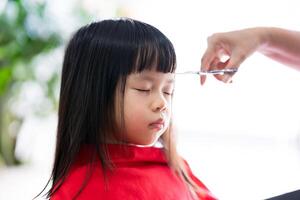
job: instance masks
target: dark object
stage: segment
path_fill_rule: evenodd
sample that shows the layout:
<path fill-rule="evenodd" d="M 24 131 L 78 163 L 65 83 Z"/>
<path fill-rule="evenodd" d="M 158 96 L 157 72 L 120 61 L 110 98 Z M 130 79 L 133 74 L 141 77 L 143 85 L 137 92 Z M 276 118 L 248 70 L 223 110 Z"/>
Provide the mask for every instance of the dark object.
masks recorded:
<path fill-rule="evenodd" d="M 265 200 L 300 200 L 300 190 L 296 190 L 298 191 L 295 191 L 288 193 L 278 196 L 267 199 Z"/>

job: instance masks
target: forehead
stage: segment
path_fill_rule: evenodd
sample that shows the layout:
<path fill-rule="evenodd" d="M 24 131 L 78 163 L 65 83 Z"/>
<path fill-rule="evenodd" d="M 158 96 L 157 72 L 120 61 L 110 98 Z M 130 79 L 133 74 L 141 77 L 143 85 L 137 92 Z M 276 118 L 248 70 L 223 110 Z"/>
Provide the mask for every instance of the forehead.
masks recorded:
<path fill-rule="evenodd" d="M 128 81 L 145 81 L 156 82 L 160 82 L 173 83 L 175 78 L 175 74 L 173 73 L 165 73 L 152 70 L 145 70 L 139 73 L 133 73 L 128 76 Z"/>

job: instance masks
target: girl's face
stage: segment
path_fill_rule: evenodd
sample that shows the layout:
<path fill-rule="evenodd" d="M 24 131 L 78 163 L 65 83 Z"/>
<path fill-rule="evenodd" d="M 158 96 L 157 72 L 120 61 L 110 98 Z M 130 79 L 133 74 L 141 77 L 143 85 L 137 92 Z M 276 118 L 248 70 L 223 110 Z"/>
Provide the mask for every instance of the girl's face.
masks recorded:
<path fill-rule="evenodd" d="M 174 88 L 174 79 L 175 77 L 173 73 L 163 73 L 152 70 L 146 70 L 139 73 L 134 73 L 129 75 L 126 81 L 124 97 L 124 109 L 125 141 L 128 143 L 143 145 L 150 145 L 156 142 L 161 135 L 166 131 L 170 124 L 171 112 L 172 95 Z"/>

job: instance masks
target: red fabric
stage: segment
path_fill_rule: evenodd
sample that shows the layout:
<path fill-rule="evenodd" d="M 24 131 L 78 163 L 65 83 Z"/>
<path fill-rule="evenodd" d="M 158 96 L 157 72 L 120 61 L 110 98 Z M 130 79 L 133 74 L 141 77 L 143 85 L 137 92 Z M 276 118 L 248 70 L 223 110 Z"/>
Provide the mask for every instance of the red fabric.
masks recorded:
<path fill-rule="evenodd" d="M 112 172 L 108 171 L 106 181 L 104 181 L 103 172 L 99 161 L 98 161 L 86 186 L 80 194 L 77 199 L 82 200 L 103 200 L 148 200 L 188 200 L 192 199 L 188 189 L 182 181 L 168 166 L 163 152 L 160 148 L 152 147 L 141 147 L 110 144 L 108 147 L 109 156 L 115 166 Z M 90 168 L 88 164 L 92 149 L 85 146 L 81 151 L 76 161 L 73 165 L 66 179 L 57 191 L 51 198 L 51 200 L 69 200 L 73 199 L 75 195 L 81 187 L 87 172 Z M 194 176 L 187 164 L 187 169 L 191 177 L 202 190 L 197 194 L 201 200 L 215 200 L 203 183 Z"/>

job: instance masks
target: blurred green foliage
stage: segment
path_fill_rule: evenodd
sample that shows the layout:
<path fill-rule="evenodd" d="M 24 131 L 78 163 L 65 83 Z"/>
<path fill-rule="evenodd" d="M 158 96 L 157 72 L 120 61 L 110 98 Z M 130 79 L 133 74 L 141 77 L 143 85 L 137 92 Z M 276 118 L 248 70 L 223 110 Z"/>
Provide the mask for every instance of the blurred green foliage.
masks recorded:
<path fill-rule="evenodd" d="M 39 81 L 35 75 L 33 61 L 36 56 L 49 52 L 60 45 L 62 40 L 57 30 L 46 29 L 49 25 L 45 18 L 45 23 L 40 24 L 38 29 L 35 29 L 30 26 L 33 23 L 32 20 L 37 19 L 44 21 L 46 2 L 29 4 L 28 1 L 14 0 L 6 1 L 3 11 L 0 10 L 0 164 L 12 165 L 20 163 L 14 154 L 17 134 L 23 121 L 23 118 L 14 114 L 9 106 L 9 102 L 20 89 L 22 85 L 29 80 L 34 81 Z M 42 84 L 47 96 L 53 104 L 57 104 L 54 94 L 55 85 L 58 81 L 58 73 L 54 73 L 51 77 Z"/>
<path fill-rule="evenodd" d="M 0 165 L 15 165 L 20 163 L 15 154 L 15 149 L 18 133 L 25 119 L 28 109 L 18 109 L 22 114 L 16 113 L 14 102 L 26 102 L 24 98 L 24 89 L 29 90 L 26 86 L 31 85 L 37 86 L 42 89 L 43 95 L 42 100 L 37 103 L 28 106 L 31 113 L 41 116 L 47 116 L 51 110 L 56 111 L 58 107 L 58 96 L 60 71 L 56 66 L 54 71 L 45 69 L 43 74 L 48 74 L 46 79 L 41 77 L 37 72 L 48 67 L 53 69 L 53 65 L 58 65 L 55 61 L 56 57 L 51 56 L 55 49 L 59 49 L 70 36 L 63 35 L 69 31 L 59 29 L 58 24 L 52 22 L 58 20 L 46 11 L 51 0 L 0 0 Z M 75 0 L 69 8 L 72 12 L 72 20 L 76 23 L 75 28 L 95 20 L 95 16 L 107 9 L 113 9 L 112 17 L 122 17 L 128 14 L 126 8 L 114 1 L 114 9 L 110 5 L 101 4 L 101 9 L 94 10 L 93 4 L 99 0 L 90 1 L 88 7 L 84 6 L 85 4 L 84 0 Z M 41 64 L 35 63 L 40 57 L 44 62 Z M 4 1 L 4 9 L 1 9 L 1 4 Z M 44 58 L 50 55 L 50 60 Z M 59 63 L 60 68 L 62 63 Z"/>

